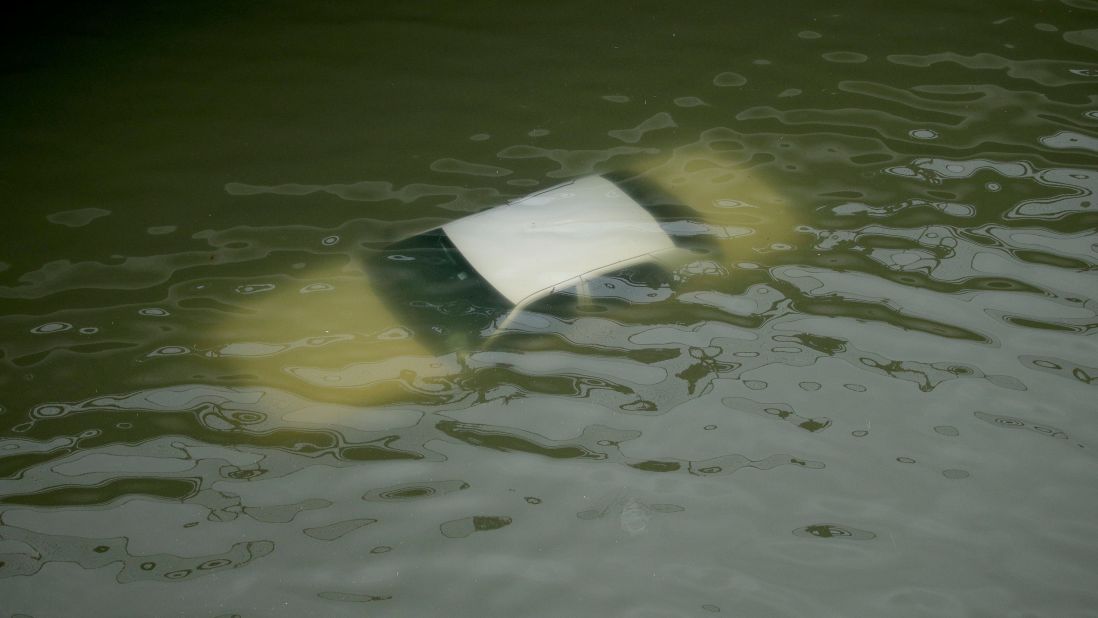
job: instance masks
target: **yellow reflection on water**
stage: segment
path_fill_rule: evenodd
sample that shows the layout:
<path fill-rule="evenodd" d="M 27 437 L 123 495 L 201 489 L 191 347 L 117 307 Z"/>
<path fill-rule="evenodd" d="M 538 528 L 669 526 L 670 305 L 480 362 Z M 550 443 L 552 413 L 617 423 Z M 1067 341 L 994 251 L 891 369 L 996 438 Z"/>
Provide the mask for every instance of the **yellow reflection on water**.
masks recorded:
<path fill-rule="evenodd" d="M 703 139 L 674 149 L 673 154 L 665 160 L 636 166 L 634 171 L 641 177 L 665 190 L 697 213 L 701 221 L 711 226 L 711 231 L 721 237 L 720 249 L 724 263 L 732 265 L 742 262 L 753 262 L 772 250 L 785 250 L 795 246 L 797 218 L 792 205 L 762 171 L 745 166 L 741 157 L 734 158 L 713 150 L 711 144 Z"/>
<path fill-rule="evenodd" d="M 362 268 L 354 264 L 312 269 L 298 278 L 285 278 L 269 291 L 243 298 L 237 304 L 242 311 L 235 312 L 205 333 L 207 353 L 220 363 L 227 374 L 269 386 L 287 389 L 309 399 L 359 405 L 379 405 L 399 401 L 429 401 L 440 388 L 432 380 L 457 372 L 453 355 L 439 358 L 429 352 L 377 296 Z"/>

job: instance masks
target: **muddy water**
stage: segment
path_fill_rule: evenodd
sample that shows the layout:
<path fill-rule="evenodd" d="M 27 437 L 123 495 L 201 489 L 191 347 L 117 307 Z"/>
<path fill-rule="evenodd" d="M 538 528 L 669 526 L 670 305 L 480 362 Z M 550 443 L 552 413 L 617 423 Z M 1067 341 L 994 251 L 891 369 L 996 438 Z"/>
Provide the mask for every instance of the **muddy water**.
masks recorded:
<path fill-rule="evenodd" d="M 5 616 L 547 615 L 954 616 L 1088 615 L 1097 604 L 1095 512 L 1098 261 L 1098 3 L 1070 0 L 972 7 L 943 2 L 866 8 L 862 3 L 569 3 L 533 8 L 481 2 L 443 8 L 413 4 L 145 7 L 109 13 L 86 10 L 53 27 L 12 34 L 2 80 L 4 245 L 0 258 L 0 599 Z M 672 233 L 709 235 L 718 248 L 654 280 L 638 270 L 599 278 L 511 321 L 489 344 L 479 332 L 452 349 L 434 350 L 398 312 L 380 310 L 364 264 L 388 242 L 575 177 L 627 170 L 658 181 L 699 213 Z M 477 303 L 457 298 L 440 313 L 477 312 Z"/>

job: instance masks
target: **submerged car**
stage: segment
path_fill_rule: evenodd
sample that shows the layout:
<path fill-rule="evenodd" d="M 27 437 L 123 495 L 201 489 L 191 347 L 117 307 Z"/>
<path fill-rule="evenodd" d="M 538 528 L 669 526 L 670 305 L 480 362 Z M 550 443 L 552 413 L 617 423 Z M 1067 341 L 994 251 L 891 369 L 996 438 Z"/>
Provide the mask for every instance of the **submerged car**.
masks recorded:
<path fill-rule="evenodd" d="M 515 388 L 553 391 L 556 377 L 568 383 L 584 372 L 600 372 L 590 364 L 616 346 L 613 356 L 645 363 L 672 356 L 681 351 L 632 350 L 610 333 L 602 338 L 606 345 L 591 345 L 575 335 L 581 324 L 602 329 L 647 328 L 685 319 L 683 307 L 671 301 L 689 272 L 719 272 L 743 256 L 728 252 L 729 244 L 749 237 L 770 244 L 773 235 L 762 230 L 789 229 L 780 217 L 764 227 L 744 203 L 726 199 L 723 219 L 689 205 L 643 175 L 621 173 L 578 178 L 383 245 L 366 245 L 336 271 L 308 272 L 308 279 L 287 275 L 276 291 L 246 299 L 240 315 L 210 330 L 207 355 L 233 363 L 226 379 L 243 384 L 259 383 L 296 392 L 314 400 L 364 406 L 452 399 L 516 377 L 497 378 L 500 371 L 537 377 Z M 516 367 L 533 362 L 537 369 Z"/>

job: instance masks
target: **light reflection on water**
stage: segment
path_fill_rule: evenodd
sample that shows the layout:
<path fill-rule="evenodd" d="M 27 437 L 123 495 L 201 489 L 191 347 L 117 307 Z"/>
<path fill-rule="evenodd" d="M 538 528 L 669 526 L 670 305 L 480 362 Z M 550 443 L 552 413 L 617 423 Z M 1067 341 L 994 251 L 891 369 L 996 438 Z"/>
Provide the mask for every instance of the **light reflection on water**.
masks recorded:
<path fill-rule="evenodd" d="M 757 8 L 750 48 L 723 48 L 708 24 L 644 25 L 653 52 L 682 53 L 655 35 L 700 33 L 689 69 L 654 66 L 643 72 L 571 65 L 575 88 L 550 94 L 533 115 L 507 104 L 513 84 L 462 74 L 484 93 L 439 95 L 437 114 L 455 126 L 446 130 L 390 121 L 375 125 L 383 139 L 407 140 L 410 159 L 379 149 L 349 162 L 336 144 L 322 167 L 277 163 L 249 170 L 240 156 L 177 184 L 195 203 L 145 217 L 145 197 L 82 200 L 94 188 L 74 180 L 74 196 L 12 221 L 12 242 L 41 233 L 45 250 L 16 249 L 0 257 L 0 322 L 0 590 L 8 610 L 34 615 L 357 615 L 364 607 L 400 614 L 815 615 L 1083 615 L 1093 607 L 1095 422 L 1088 397 L 1098 377 L 1096 166 L 1093 31 L 1067 28 L 1098 7 L 1076 0 L 1035 15 L 1021 8 L 955 19 L 1001 30 L 961 43 L 932 36 L 886 44 L 833 15 L 780 27 Z M 431 355 L 400 316 L 367 314 L 363 258 L 387 242 L 577 175 L 641 169 L 691 197 L 723 250 L 679 267 L 668 284 L 605 276 L 590 283 L 572 316 L 530 311 L 490 345 Z M 377 16 L 424 36 L 463 41 L 459 24 Z M 140 123 L 196 122 L 183 114 L 150 109 Z M 273 120 L 264 129 L 306 149 L 312 142 Z M 540 47 L 488 28 L 523 57 Z M 413 119 L 419 100 L 403 91 L 395 116 Z M 207 214 L 194 204 L 215 189 L 225 209 Z M 402 75 L 355 56 L 361 74 Z M 498 54 L 482 51 L 465 56 L 503 69 Z M 311 94 L 291 95 L 312 123 Z M 159 171 L 142 167 L 134 183 L 156 181 Z M 450 80 L 430 71 L 402 79 Z M 344 109 L 348 125 L 371 116 Z"/>

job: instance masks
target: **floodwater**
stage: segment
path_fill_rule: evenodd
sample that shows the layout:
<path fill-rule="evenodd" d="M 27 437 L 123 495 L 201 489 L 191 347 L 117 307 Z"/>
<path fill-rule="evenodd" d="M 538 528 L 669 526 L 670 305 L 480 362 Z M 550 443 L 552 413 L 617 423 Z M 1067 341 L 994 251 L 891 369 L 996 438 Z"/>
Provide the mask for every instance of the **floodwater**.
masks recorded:
<path fill-rule="evenodd" d="M 305 3 L 138 5 L 42 17 L 6 38 L 0 106 L 4 241 L 0 255 L 0 614 L 7 616 L 710 616 L 1098 616 L 1098 343 L 1098 1 L 976 2 L 617 2 Z M 719 247 L 656 281 L 623 274 L 598 278 L 558 300 L 573 312 L 528 311 L 487 344 L 477 332 L 457 349 L 428 351 L 411 325 L 367 320 L 372 288 L 363 265 L 384 244 L 572 178 L 624 170 L 651 175 L 691 203 Z M 439 312 L 476 312 L 475 303 L 459 298 Z"/>

